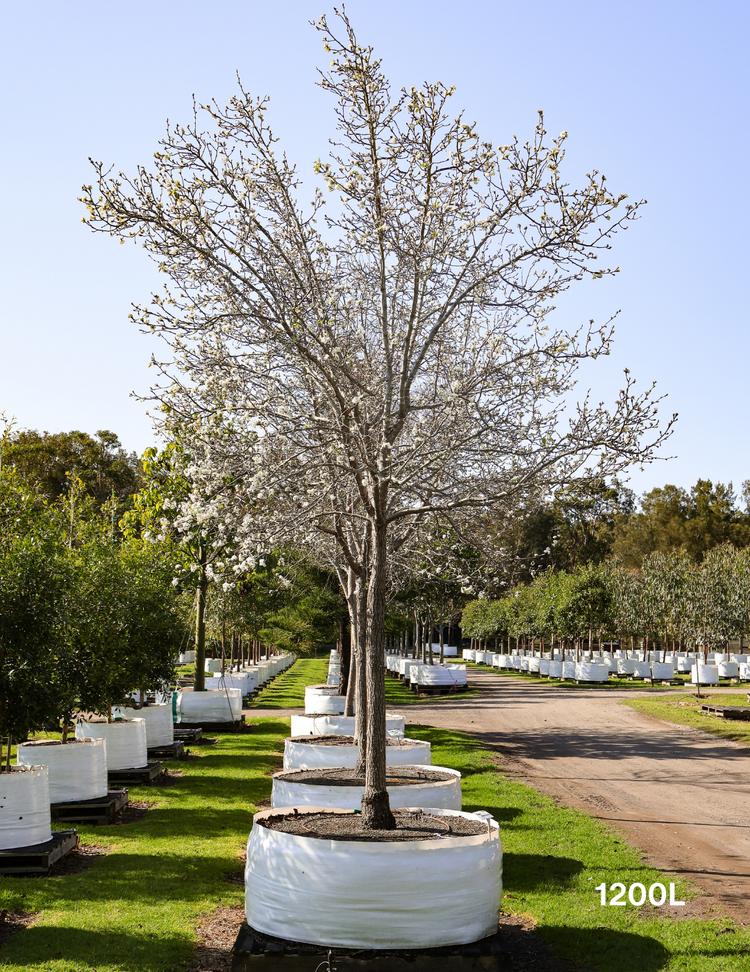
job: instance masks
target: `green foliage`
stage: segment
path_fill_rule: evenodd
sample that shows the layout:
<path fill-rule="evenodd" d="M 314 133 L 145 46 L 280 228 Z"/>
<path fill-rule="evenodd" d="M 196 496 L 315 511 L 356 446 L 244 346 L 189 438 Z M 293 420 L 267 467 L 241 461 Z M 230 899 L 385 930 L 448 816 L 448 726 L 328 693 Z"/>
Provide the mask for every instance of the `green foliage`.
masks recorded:
<path fill-rule="evenodd" d="M 4 467 L 13 469 L 27 483 L 35 488 L 47 501 L 51 502 L 67 494 L 71 477 L 76 477 L 83 483 L 86 491 L 100 507 L 110 500 L 113 493 L 122 509 L 139 487 L 141 477 L 137 456 L 124 450 L 117 436 L 109 430 L 98 431 L 94 437 L 80 431 L 52 433 L 27 430 L 14 433 L 10 430 L 2 443 L 2 459 Z"/>

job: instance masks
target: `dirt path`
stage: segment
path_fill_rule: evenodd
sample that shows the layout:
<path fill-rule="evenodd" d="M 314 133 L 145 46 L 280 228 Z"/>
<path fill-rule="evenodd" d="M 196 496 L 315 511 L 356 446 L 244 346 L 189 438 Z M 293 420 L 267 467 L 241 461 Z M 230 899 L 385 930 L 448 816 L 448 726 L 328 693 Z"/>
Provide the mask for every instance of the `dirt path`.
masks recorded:
<path fill-rule="evenodd" d="M 407 721 L 470 732 L 501 754 L 505 772 L 568 805 L 576 807 L 615 826 L 659 868 L 685 876 L 712 898 L 705 904 L 746 924 L 749 920 L 747 903 L 750 898 L 750 748 L 646 717 L 618 702 L 635 694 L 630 691 L 551 688 L 486 671 L 475 670 L 470 680 L 482 688 L 482 696 L 404 708 Z"/>

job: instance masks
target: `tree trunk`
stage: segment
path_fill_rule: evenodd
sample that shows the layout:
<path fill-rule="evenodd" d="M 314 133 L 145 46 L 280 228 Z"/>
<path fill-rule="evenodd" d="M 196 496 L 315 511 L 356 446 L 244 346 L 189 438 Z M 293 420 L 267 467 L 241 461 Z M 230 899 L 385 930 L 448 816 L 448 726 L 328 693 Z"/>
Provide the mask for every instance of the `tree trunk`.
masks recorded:
<path fill-rule="evenodd" d="M 440 654 L 439 659 L 441 666 L 444 662 L 444 628 L 443 607 L 441 602 L 439 618 L 439 636 Z"/>
<path fill-rule="evenodd" d="M 339 644 L 340 668 L 339 694 L 347 696 L 349 689 L 349 677 L 351 661 L 352 657 L 350 632 L 343 617 L 340 621 Z"/>
<path fill-rule="evenodd" d="M 358 577 L 355 584 L 356 600 L 356 654 L 354 665 L 356 674 L 355 693 L 355 741 L 358 747 L 358 756 L 356 771 L 358 775 L 365 776 L 366 770 L 366 758 L 369 745 L 368 731 L 370 692 L 367 682 L 366 643 L 368 632 L 367 628 L 368 594 L 365 577 Z"/>
<path fill-rule="evenodd" d="M 205 671 L 206 651 L 205 628 L 205 614 L 208 584 L 208 578 L 206 572 L 206 554 L 204 548 L 199 547 L 199 577 L 196 592 L 195 664 L 194 691 L 205 691 Z"/>
<path fill-rule="evenodd" d="M 386 604 L 387 560 L 387 535 L 386 524 L 375 522 L 371 528 L 372 549 L 367 596 L 366 678 L 368 711 L 365 786 L 362 802 L 362 829 L 395 829 L 395 820 L 391 811 L 386 783 L 386 736 L 384 662 L 383 645 Z"/>

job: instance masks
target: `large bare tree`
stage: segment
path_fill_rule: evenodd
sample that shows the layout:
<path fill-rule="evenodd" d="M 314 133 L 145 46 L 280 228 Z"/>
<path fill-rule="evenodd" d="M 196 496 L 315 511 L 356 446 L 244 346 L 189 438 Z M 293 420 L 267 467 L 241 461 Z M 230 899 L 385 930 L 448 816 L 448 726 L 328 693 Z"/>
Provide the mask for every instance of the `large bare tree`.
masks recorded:
<path fill-rule="evenodd" d="M 95 164 L 96 182 L 83 190 L 92 229 L 142 242 L 169 279 L 168 287 L 134 315 L 144 328 L 162 334 L 173 350 L 157 395 L 169 408 L 170 421 L 214 425 L 217 448 L 230 455 L 259 516 L 238 518 L 250 557 L 275 530 L 311 547 L 330 537 L 366 591 L 367 748 L 363 822 L 366 827 L 393 827 L 385 784 L 384 623 L 389 556 L 425 523 L 462 509 L 513 511 L 515 497 L 531 488 L 546 491 L 581 477 L 603 477 L 651 456 L 662 440 L 651 390 L 637 396 L 628 375 L 612 407 L 571 399 L 578 363 L 608 353 L 612 326 L 588 324 L 575 334 L 551 326 L 554 298 L 576 281 L 614 272 L 597 262 L 615 233 L 635 218 L 639 207 L 610 192 L 595 170 L 575 189 L 561 177 L 566 133 L 549 141 L 540 115 L 531 140 L 498 146 L 480 139 L 473 125 L 448 110 L 452 90 L 438 83 L 392 93 L 378 59 L 359 43 L 343 12 L 340 37 L 323 18 L 316 26 L 332 59 L 319 84 L 335 98 L 337 129 L 330 157 L 315 166 L 323 184 L 308 207 L 296 199 L 305 188 L 267 125 L 267 104 L 240 90 L 227 107 L 196 106 L 190 124 L 171 127 L 149 166 L 128 177 Z"/>

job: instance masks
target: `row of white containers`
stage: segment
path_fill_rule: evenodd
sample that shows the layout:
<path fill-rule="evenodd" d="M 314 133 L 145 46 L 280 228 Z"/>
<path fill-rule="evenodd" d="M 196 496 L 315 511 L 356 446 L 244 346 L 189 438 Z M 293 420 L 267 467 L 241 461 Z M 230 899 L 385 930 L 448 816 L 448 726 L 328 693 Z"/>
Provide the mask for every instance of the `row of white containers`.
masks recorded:
<path fill-rule="evenodd" d="M 241 716 L 243 689 L 232 685 L 229 676 L 224 676 L 206 692 L 173 692 L 169 701 L 145 706 L 141 708 L 117 707 L 113 709 L 114 722 L 81 722 L 76 725 L 75 738 L 64 744 L 59 741 L 45 740 L 22 743 L 17 746 L 17 765 L 11 773 L 0 774 L 0 850 L 31 846 L 51 839 L 51 804 L 97 799 L 106 796 L 108 791 L 108 772 L 145 767 L 148 761 L 148 748 L 167 745 L 174 741 L 174 723 L 197 724 L 204 722 L 237 721 Z M 294 655 L 288 654 L 263 661 L 246 673 L 234 673 L 231 679 L 239 679 L 246 674 L 260 686 L 293 664 Z"/>
<path fill-rule="evenodd" d="M 466 666 L 455 664 L 431 664 L 393 654 L 386 654 L 386 670 L 395 675 L 402 675 L 405 681 L 421 686 L 445 686 L 456 687 L 466 685 L 467 681 Z"/>
<path fill-rule="evenodd" d="M 257 814 L 247 845 L 246 884 L 246 915 L 249 926 L 270 935 L 309 943 L 364 948 L 411 948 L 468 943 L 495 932 L 502 895 L 502 851 L 498 824 L 488 815 L 461 812 L 460 772 L 444 767 L 432 767 L 430 743 L 404 738 L 405 717 L 387 712 L 387 764 L 442 770 L 449 779 L 390 788 L 391 807 L 420 807 L 437 816 L 449 813 L 481 819 L 487 830 L 479 836 L 403 843 L 317 840 L 271 830 L 258 823 L 265 813 Z M 337 715 L 292 716 L 292 737 L 286 740 L 283 768 L 327 768 L 332 764 L 354 767 L 358 754 L 355 746 L 302 743 L 297 736 L 352 735 L 355 720 Z M 314 785 L 274 778 L 271 814 L 294 807 L 358 808 L 362 797 L 362 787 Z M 325 689 L 335 690 L 335 685 L 310 687 L 317 707 Z M 450 902 L 449 913 L 435 907 L 435 901 Z M 310 882 L 316 887 L 314 907 L 310 907 Z"/>
<path fill-rule="evenodd" d="M 594 661 L 613 658 L 617 659 L 624 658 L 639 661 L 662 661 L 676 663 L 680 659 L 687 660 L 691 665 L 696 659 L 696 653 L 680 652 L 667 652 L 665 657 L 662 652 L 626 651 L 617 650 L 613 652 L 604 651 L 600 653 L 596 652 L 582 651 L 581 658 L 586 661 Z M 539 657 L 558 660 L 575 660 L 575 652 L 567 650 L 565 652 L 555 649 L 554 653 L 546 652 L 541 655 L 530 650 L 513 649 L 509 656 L 530 657 Z M 750 664 L 750 654 L 709 652 L 707 656 L 707 664 L 717 664 L 727 661 L 732 661 L 738 664 Z M 462 653 L 464 660 L 492 664 L 489 660 L 498 653 L 465 648 Z M 700 658 L 704 657 L 701 651 Z"/>
<path fill-rule="evenodd" d="M 674 679 L 675 669 L 680 673 L 690 674 L 693 684 L 718 684 L 720 678 L 738 678 L 750 681 L 750 664 L 723 661 L 716 665 L 707 665 L 693 658 L 677 658 L 667 655 L 667 661 L 639 661 L 632 659 L 597 656 L 577 663 L 574 659 L 551 659 L 542 657 L 476 652 L 476 662 L 503 669 L 508 669 L 556 678 L 598 682 L 607 681 L 610 675 L 667 681 Z"/>

